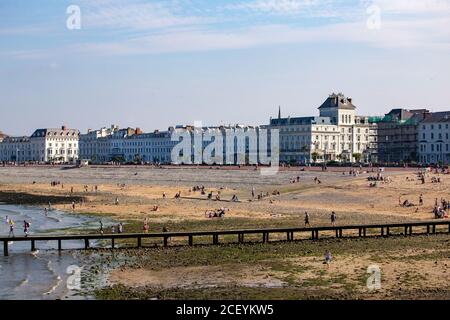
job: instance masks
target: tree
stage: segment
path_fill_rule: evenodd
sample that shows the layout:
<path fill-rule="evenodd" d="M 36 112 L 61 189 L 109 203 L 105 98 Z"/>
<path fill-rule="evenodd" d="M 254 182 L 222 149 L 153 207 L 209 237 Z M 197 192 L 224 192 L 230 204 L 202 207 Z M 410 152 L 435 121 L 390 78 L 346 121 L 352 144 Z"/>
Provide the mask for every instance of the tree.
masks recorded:
<path fill-rule="evenodd" d="M 353 158 L 354 158 L 356 162 L 360 162 L 362 156 L 361 153 L 353 153 Z"/>
<path fill-rule="evenodd" d="M 319 158 L 319 153 L 315 151 L 315 153 L 314 151 L 311 155 L 313 162 L 314 163 L 316 163 L 318 156 Z"/>

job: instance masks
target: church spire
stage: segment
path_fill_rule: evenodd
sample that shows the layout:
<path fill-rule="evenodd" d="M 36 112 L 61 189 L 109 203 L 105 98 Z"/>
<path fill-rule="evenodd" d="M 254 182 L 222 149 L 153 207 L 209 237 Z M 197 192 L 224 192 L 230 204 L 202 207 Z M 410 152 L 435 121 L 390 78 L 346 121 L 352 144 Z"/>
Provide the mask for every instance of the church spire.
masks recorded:
<path fill-rule="evenodd" d="M 279 106 L 278 115 L 278 119 L 281 119 L 281 106 Z"/>

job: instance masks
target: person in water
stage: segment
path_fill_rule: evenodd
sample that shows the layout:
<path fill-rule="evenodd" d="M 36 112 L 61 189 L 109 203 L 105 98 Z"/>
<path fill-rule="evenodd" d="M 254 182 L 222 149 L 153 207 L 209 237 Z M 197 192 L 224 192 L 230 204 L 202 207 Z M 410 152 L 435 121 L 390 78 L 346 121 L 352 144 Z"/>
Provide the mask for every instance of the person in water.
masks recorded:
<path fill-rule="evenodd" d="M 24 225 L 24 231 L 25 237 L 27 237 L 29 232 L 30 224 L 30 223 L 25 220 L 23 221 Z"/>
<path fill-rule="evenodd" d="M 10 230 L 9 231 L 9 237 L 15 237 L 14 232 L 14 224 L 15 224 L 13 220 L 11 219 L 9 219 Z"/>

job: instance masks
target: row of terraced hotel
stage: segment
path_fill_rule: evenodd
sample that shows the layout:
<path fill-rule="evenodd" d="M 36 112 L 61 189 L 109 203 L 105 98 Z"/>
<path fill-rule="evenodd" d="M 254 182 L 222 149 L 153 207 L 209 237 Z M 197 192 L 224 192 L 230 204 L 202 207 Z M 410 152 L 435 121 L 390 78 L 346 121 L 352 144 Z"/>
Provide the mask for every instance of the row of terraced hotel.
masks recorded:
<path fill-rule="evenodd" d="M 178 140 L 172 141 L 173 133 L 187 131 L 209 137 L 220 131 L 224 137 L 227 133 L 239 131 L 245 133 L 256 132 L 256 137 L 250 133 L 242 145 L 235 145 L 224 139 L 219 153 L 230 151 L 236 154 L 250 153 L 249 144 L 254 143 L 260 148 L 259 133 L 266 129 L 269 133 L 278 128 L 279 136 L 279 158 L 282 163 L 299 164 L 334 162 L 345 162 L 382 163 L 388 164 L 399 163 L 449 164 L 450 160 L 450 127 L 450 111 L 432 112 L 426 109 L 393 109 L 383 116 L 374 117 L 357 115 L 353 100 L 341 94 L 332 93 L 319 107 L 319 115 L 308 117 L 282 117 L 280 108 L 277 117 L 271 118 L 268 124 L 257 126 L 238 125 L 201 127 L 188 126 L 174 126 L 165 131 L 156 131 L 144 134 L 139 128 L 120 128 L 115 125 L 81 134 L 78 130 L 63 126 L 59 128 L 38 129 L 31 136 L 13 137 L 0 133 L 0 162 L 72 163 L 81 160 L 97 163 L 122 162 L 167 164 L 172 162 L 171 154 L 174 147 L 178 144 Z M 248 161 L 248 157 L 234 157 L 221 161 L 224 157 L 218 157 L 217 164 L 241 164 Z M 200 151 L 204 152 L 208 147 L 208 142 L 202 142 Z M 186 163 L 196 163 L 193 158 Z"/>

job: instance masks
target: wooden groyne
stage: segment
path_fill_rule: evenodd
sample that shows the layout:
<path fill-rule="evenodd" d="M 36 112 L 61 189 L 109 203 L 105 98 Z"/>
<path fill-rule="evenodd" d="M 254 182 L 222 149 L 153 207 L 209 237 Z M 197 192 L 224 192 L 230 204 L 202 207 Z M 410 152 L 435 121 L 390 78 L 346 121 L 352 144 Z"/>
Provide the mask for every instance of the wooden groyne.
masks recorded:
<path fill-rule="evenodd" d="M 44 241 L 54 241 L 57 245 L 57 250 L 63 250 L 63 241 L 76 240 L 84 241 L 84 249 L 91 248 L 94 240 L 109 240 L 111 244 L 111 248 L 114 249 L 118 240 L 134 239 L 137 248 L 142 247 L 142 239 L 159 239 L 161 246 L 166 247 L 169 245 L 169 239 L 185 239 L 190 246 L 194 245 L 194 239 L 197 237 L 211 237 L 212 245 L 216 245 L 220 244 L 220 236 L 236 236 L 237 243 L 245 243 L 245 235 L 260 235 L 263 243 L 269 242 L 270 236 L 276 234 L 283 234 L 286 236 L 285 241 L 291 241 L 298 240 L 300 234 L 306 234 L 311 235 L 310 239 L 317 240 L 321 232 L 331 232 L 336 238 L 340 238 L 348 236 L 357 237 L 378 236 L 390 236 L 395 234 L 391 230 L 401 228 L 403 236 L 409 236 L 415 234 L 425 234 L 450 233 L 450 220 L 436 220 L 432 221 L 427 221 L 402 223 L 356 225 L 320 226 L 316 227 L 294 228 L 243 229 L 239 230 L 203 231 L 179 232 L 153 233 L 90 234 L 70 235 L 52 235 L 20 237 L 4 237 L 0 238 L 0 242 L 3 242 L 3 251 L 5 256 L 8 256 L 9 252 L 8 242 L 12 241 L 17 242 L 29 242 L 31 251 L 37 250 L 37 242 Z M 442 227 L 439 233 L 436 229 L 439 226 Z M 281 240 L 278 236 L 277 240 Z"/>

